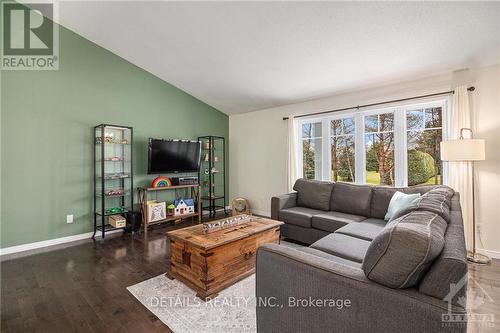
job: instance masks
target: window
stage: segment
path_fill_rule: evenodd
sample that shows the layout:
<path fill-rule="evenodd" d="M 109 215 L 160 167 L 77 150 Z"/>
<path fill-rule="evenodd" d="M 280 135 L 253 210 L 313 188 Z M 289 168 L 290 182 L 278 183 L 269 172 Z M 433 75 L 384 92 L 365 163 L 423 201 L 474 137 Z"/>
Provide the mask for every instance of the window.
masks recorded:
<path fill-rule="evenodd" d="M 309 179 L 328 180 L 390 186 L 411 186 L 421 184 L 442 184 L 446 173 L 440 159 L 440 143 L 445 137 L 447 100 L 438 100 L 430 102 L 375 110 L 359 111 L 355 113 L 329 116 L 319 119 L 301 121 L 300 126 L 302 144 L 298 146 L 300 150 L 303 177 Z"/>
<path fill-rule="evenodd" d="M 443 137 L 442 130 L 442 107 L 425 108 L 412 110 L 408 110 L 406 114 L 407 138 L 407 157 L 408 161 L 407 165 L 408 183 L 409 186 L 421 184 L 442 184 L 442 163 L 440 157 L 440 143 Z"/>
<path fill-rule="evenodd" d="M 383 113 L 381 114 L 371 115 L 365 116 L 365 164 L 366 176 L 365 183 L 376 185 L 386 185 L 393 186 L 395 182 L 394 175 L 394 113 Z"/>
<path fill-rule="evenodd" d="M 307 179 L 321 179 L 322 169 L 322 122 L 316 123 L 306 123 L 302 125 L 302 135 L 303 177 Z"/>
<path fill-rule="evenodd" d="M 355 143 L 355 125 L 354 118 L 350 117 L 349 118 L 330 120 L 330 139 L 331 161 L 331 171 L 330 180 L 337 181 L 354 182 L 355 178 L 355 152 L 354 147 Z"/>

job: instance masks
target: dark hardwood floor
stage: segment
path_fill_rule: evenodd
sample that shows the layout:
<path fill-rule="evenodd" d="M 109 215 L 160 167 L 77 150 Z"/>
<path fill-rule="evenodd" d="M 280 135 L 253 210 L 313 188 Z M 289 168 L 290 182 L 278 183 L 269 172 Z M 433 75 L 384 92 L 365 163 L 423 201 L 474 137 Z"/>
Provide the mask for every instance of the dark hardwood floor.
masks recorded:
<path fill-rule="evenodd" d="M 167 270 L 167 248 L 165 232 L 177 228 L 172 226 L 153 228 L 145 240 L 141 234 L 134 236 L 129 235 L 117 236 L 111 235 L 104 241 L 88 242 L 50 252 L 7 261 L 1 263 L 1 333 L 21 332 L 172 332 L 127 291 L 127 287 L 163 273 Z"/>
<path fill-rule="evenodd" d="M 93 242 L 89 241 L 48 252 L 1 262 L 1 325 L 0 329 L 2 333 L 23 332 L 171 332 L 167 327 L 133 297 L 125 288 L 163 273 L 167 270 L 167 247 L 165 232 L 179 227 L 171 226 L 153 228 L 145 240 L 142 235 L 111 236 L 104 241 Z M 470 266 L 470 273 L 475 282 L 468 287 L 480 297 L 486 292 L 488 296 L 483 298 L 483 302 L 474 311 L 478 313 L 494 313 L 496 321 L 500 320 L 500 260 L 495 260 L 491 266 Z M 500 327 L 498 323 L 493 327 L 469 325 L 469 332 L 498 332 Z"/>

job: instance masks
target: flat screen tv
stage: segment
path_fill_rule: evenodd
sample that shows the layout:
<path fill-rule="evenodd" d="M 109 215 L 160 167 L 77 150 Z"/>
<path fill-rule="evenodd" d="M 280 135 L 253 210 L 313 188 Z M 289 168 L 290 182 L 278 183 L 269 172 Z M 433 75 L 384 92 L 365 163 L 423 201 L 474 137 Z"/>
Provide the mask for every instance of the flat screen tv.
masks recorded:
<path fill-rule="evenodd" d="M 158 174 L 188 172 L 198 172 L 200 166 L 201 146 L 200 142 L 183 140 L 172 140 L 156 139 L 150 138 L 148 148 L 148 174 Z"/>

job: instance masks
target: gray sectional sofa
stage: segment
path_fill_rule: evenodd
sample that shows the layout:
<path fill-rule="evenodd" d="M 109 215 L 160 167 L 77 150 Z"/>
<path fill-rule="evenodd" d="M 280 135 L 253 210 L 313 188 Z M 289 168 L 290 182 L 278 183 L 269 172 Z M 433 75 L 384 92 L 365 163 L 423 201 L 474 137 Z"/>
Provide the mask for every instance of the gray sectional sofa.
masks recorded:
<path fill-rule="evenodd" d="M 257 309 L 257 327 L 260 332 L 466 332 L 465 308 L 467 267 L 463 224 L 458 193 L 445 186 L 421 186 L 405 188 L 379 187 L 305 180 L 299 179 L 294 186 L 295 192 L 272 198 L 271 206 L 272 218 L 285 222 L 281 230 L 283 237 L 301 242 L 305 245 L 293 247 L 271 244 L 260 247 L 257 253 L 256 276 L 256 293 L 259 301 Z M 420 193 L 421 197 L 409 207 L 399 211 L 388 221 L 384 220 L 392 195 L 397 191 L 408 193 Z"/>

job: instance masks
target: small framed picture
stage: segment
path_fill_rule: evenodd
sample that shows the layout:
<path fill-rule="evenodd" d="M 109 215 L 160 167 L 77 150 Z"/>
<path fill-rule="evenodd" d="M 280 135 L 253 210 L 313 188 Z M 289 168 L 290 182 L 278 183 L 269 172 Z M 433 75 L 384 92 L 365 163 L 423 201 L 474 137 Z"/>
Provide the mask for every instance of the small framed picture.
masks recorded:
<path fill-rule="evenodd" d="M 147 212 L 148 222 L 154 222 L 162 220 L 166 218 L 166 203 L 164 202 L 152 201 L 148 201 L 147 206 Z"/>

